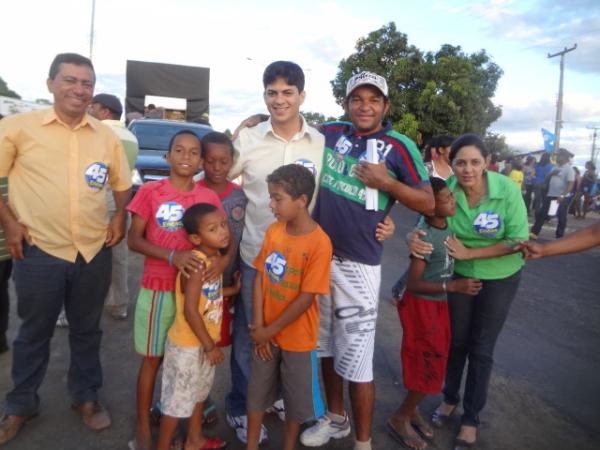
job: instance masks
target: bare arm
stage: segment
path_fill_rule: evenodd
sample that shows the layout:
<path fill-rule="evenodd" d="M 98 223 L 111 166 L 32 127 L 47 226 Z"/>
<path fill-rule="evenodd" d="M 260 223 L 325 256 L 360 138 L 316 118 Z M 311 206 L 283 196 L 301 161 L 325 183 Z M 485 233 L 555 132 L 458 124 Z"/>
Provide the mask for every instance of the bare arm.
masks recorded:
<path fill-rule="evenodd" d="M 25 226 L 19 223 L 3 200 L 1 195 L 0 198 L 0 223 L 2 226 L 4 231 L 7 248 L 13 259 L 24 259 L 23 248 L 23 241 L 26 241 L 29 245 L 33 244 L 31 238 Z"/>
<path fill-rule="evenodd" d="M 116 211 L 108 226 L 106 241 L 105 242 L 108 247 L 118 244 L 125 236 L 126 228 L 126 222 L 127 214 L 125 208 L 131 196 L 131 190 L 129 189 L 123 191 L 113 191 L 113 196 L 115 201 Z"/>
<path fill-rule="evenodd" d="M 191 329 L 200 342 L 208 358 L 213 365 L 221 363 L 224 358 L 222 353 L 209 334 L 207 330 L 201 315 L 198 309 L 198 302 L 202 294 L 203 276 L 198 273 L 192 273 L 189 278 L 185 282 L 184 307 L 184 316 Z"/>
<path fill-rule="evenodd" d="M 445 282 L 433 282 L 423 280 L 423 274 L 427 263 L 423 259 L 412 258 L 410 264 L 407 285 L 407 290 L 416 294 L 439 294 L 449 292 L 460 292 L 472 295 L 477 294 L 481 288 L 481 281 L 469 278 L 462 278 Z"/>
<path fill-rule="evenodd" d="M 562 238 L 545 244 L 541 244 L 530 242 L 525 243 L 520 246 L 526 253 L 527 259 L 535 259 L 552 256 L 580 252 L 591 248 L 600 245 L 600 221 L 594 224 Z"/>
<path fill-rule="evenodd" d="M 201 271 L 204 266 L 204 262 L 200 259 L 191 251 L 174 251 L 172 249 L 164 248 L 152 243 L 145 238 L 145 232 L 146 222 L 140 215 L 132 214 L 132 222 L 128 234 L 128 238 L 127 242 L 130 249 L 146 256 L 169 261 L 169 255 L 173 252 L 172 260 L 172 264 L 176 267 L 187 277 L 192 273 Z"/>
<path fill-rule="evenodd" d="M 466 260 L 491 258 L 511 254 L 517 252 L 516 248 L 513 243 L 503 242 L 499 242 L 489 246 L 474 248 L 467 248 L 455 237 L 450 237 L 446 242 L 446 246 L 450 255 L 457 260 Z"/>
<path fill-rule="evenodd" d="M 424 215 L 432 215 L 434 210 L 435 205 L 432 191 L 429 185 L 418 187 L 412 187 L 397 180 L 390 176 L 386 166 L 383 161 L 377 164 L 361 161 L 354 169 L 357 178 L 369 187 L 387 192 L 387 193 L 407 207 Z"/>

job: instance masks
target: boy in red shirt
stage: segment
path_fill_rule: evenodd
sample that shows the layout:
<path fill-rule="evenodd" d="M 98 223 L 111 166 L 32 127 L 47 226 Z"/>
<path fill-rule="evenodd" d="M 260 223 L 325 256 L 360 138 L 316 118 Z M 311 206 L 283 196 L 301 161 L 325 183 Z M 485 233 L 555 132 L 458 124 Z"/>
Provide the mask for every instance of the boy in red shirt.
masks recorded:
<path fill-rule="evenodd" d="M 170 143 L 166 158 L 171 167 L 169 178 L 144 184 L 139 190 L 127 208 L 132 214 L 132 222 L 128 235 L 128 244 L 131 249 L 145 255 L 141 287 L 135 308 L 134 331 L 135 350 L 143 357 L 138 375 L 137 386 L 137 420 L 135 441 L 130 441 L 130 448 L 152 448 L 149 413 L 157 374 L 163 359 L 166 336 L 175 316 L 175 281 L 178 270 L 187 276 L 198 269 L 203 263 L 192 251 L 193 246 L 187 238 L 182 222 L 184 210 L 197 203 L 209 203 L 222 210 L 221 203 L 215 193 L 195 183 L 193 178 L 202 164 L 200 139 L 191 131 L 183 130 L 174 135 Z"/>

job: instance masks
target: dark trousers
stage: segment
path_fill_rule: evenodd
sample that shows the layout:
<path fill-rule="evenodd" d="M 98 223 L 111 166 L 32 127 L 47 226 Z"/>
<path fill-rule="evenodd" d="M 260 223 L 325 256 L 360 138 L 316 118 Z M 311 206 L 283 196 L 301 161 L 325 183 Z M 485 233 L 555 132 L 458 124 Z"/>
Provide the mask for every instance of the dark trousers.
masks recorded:
<path fill-rule="evenodd" d="M 568 212 L 570 204 L 569 199 L 565 198 L 560 203 L 556 214 L 558 222 L 556 229 L 555 236 L 559 238 L 563 237 L 566 228 Z M 547 196 L 544 199 L 541 207 L 537 213 L 535 222 L 531 230 L 531 232 L 537 235 L 540 233 L 543 225 L 547 218 L 550 205 L 552 200 L 559 198 Z"/>
<path fill-rule="evenodd" d="M 525 185 L 525 191 L 523 195 L 523 197 L 527 211 L 528 215 L 530 214 L 531 209 L 534 190 L 534 186 L 531 184 L 527 184 L 529 185 Z"/>
<path fill-rule="evenodd" d="M 536 215 L 541 207 L 545 196 L 546 188 L 546 184 L 538 184 L 533 186 L 533 203 L 531 207 L 533 214 Z"/>
<path fill-rule="evenodd" d="M 468 357 L 467 375 L 463 403 L 464 414 L 461 421 L 463 425 L 479 426 L 479 414 L 485 405 L 493 363 L 493 353 L 497 339 L 502 329 L 520 282 L 521 270 L 501 280 L 482 280 L 483 286 L 480 292 L 475 296 L 457 293 L 448 293 L 448 302 L 451 326 L 451 343 L 444 389 L 444 400 L 447 404 L 456 405 L 461 401 L 459 391 L 464 370 Z"/>
<path fill-rule="evenodd" d="M 236 298 L 230 365 L 231 363 L 231 391 L 226 395 L 225 406 L 227 414 L 234 416 L 246 415 L 246 405 L 248 384 L 251 370 L 253 345 L 250 337 L 248 325 L 252 323 L 252 294 L 256 270 L 241 260 L 240 267 L 242 286 L 240 293 Z"/>
<path fill-rule="evenodd" d="M 68 376 L 68 389 L 74 403 L 80 403 L 97 400 L 97 392 L 102 384 L 102 370 L 100 360 L 100 345 L 102 333 L 99 326 L 104 302 L 110 282 L 111 264 L 111 250 L 105 247 L 87 264 L 80 254 L 74 263 L 52 256 L 33 246 L 25 246 L 25 260 L 14 260 L 14 278 L 17 295 L 17 311 L 22 322 L 13 345 L 12 378 L 15 387 L 6 395 L 6 414 L 24 416 L 36 413 L 39 406 L 38 390 L 45 376 L 50 354 L 50 341 L 53 335 L 57 318 L 64 304 L 69 324 L 70 365 Z"/>
<path fill-rule="evenodd" d="M 6 339 L 6 333 L 8 329 L 9 306 L 8 285 L 12 267 L 12 260 L 0 261 L 0 347 L 7 344 Z"/>

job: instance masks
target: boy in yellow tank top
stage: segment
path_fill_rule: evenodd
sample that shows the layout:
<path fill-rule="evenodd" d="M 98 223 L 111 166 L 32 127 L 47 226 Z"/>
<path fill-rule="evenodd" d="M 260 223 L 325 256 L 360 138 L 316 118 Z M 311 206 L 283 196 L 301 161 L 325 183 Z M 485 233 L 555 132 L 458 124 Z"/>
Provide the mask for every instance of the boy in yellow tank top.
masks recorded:
<path fill-rule="evenodd" d="M 213 385 L 215 370 L 215 366 L 223 362 L 224 356 L 216 343 L 220 338 L 221 321 L 223 312 L 223 296 L 236 295 L 240 288 L 239 277 L 235 277 L 235 286 L 222 288 L 222 275 L 215 279 L 204 280 L 200 272 L 192 272 L 188 278 L 178 275 L 176 283 L 176 314 L 173 324 L 168 333 L 164 356 L 161 400 L 163 416 L 161 420 L 157 450 L 168 449 L 180 418 L 189 418 L 189 422 L 185 448 L 224 448 L 227 443 L 218 438 L 207 438 L 202 434 L 202 418 L 204 403 Z M 210 264 L 210 258 L 229 246 L 230 236 L 227 218 L 221 210 L 210 204 L 200 203 L 187 208 L 183 216 L 183 225 L 190 241 L 195 247 L 196 256 Z"/>

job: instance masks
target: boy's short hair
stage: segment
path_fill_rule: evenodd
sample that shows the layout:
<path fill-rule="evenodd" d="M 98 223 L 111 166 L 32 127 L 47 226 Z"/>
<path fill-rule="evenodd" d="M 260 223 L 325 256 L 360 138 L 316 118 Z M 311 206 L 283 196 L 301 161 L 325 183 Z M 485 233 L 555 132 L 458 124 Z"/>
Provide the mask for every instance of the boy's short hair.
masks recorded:
<path fill-rule="evenodd" d="M 184 229 L 188 235 L 193 234 L 197 234 L 199 224 L 202 219 L 207 215 L 214 212 L 218 211 L 218 209 L 215 205 L 206 203 L 199 203 L 193 205 L 185 210 L 182 220 Z"/>
<path fill-rule="evenodd" d="M 429 180 L 434 194 L 436 194 L 444 189 L 448 187 L 444 179 L 437 177 L 430 177 Z"/>
<path fill-rule="evenodd" d="M 298 199 L 302 194 L 307 196 L 307 204 L 310 204 L 315 190 L 315 178 L 311 170 L 299 164 L 293 163 L 279 167 L 267 177 L 267 183 L 276 184 L 282 186 L 285 191 L 294 199 Z"/>
<path fill-rule="evenodd" d="M 219 132 L 214 131 L 206 134 L 201 140 L 202 147 L 201 148 L 201 155 L 204 159 L 207 146 L 210 144 L 222 144 L 227 146 L 230 151 L 232 159 L 234 155 L 234 148 L 231 140 L 226 134 Z"/>
<path fill-rule="evenodd" d="M 290 61 L 275 61 L 267 66 L 263 74 L 263 85 L 266 90 L 267 85 L 271 84 L 279 78 L 283 78 L 287 84 L 292 85 L 297 87 L 299 92 L 304 91 L 305 81 L 305 77 L 303 71 L 299 65 Z"/>
<path fill-rule="evenodd" d="M 168 147 L 167 152 L 170 152 L 174 143 L 175 140 L 178 136 L 186 134 L 195 137 L 199 142 L 202 149 L 201 140 L 192 130 L 187 129 L 183 129 L 174 134 L 170 140 L 169 143 Z"/>

